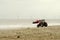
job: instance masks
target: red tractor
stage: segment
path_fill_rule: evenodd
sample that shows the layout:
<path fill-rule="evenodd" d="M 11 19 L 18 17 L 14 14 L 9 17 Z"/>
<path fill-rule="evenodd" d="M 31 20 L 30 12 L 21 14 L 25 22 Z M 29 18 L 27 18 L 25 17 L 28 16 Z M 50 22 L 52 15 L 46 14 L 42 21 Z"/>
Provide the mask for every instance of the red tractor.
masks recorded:
<path fill-rule="evenodd" d="M 33 22 L 33 24 L 37 24 L 37 27 L 41 27 L 39 26 L 43 27 L 43 26 L 47 27 L 48 26 L 47 21 L 46 23 L 44 19 L 40 20 L 37 20 Z"/>

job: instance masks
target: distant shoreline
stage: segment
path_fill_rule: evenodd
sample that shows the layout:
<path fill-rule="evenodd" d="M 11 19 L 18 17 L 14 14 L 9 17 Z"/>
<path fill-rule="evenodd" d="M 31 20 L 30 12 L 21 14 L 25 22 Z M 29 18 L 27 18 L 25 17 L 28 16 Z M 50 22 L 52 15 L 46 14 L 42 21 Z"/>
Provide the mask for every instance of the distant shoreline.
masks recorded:
<path fill-rule="evenodd" d="M 16 27 L 16 26 L 12 26 L 12 27 L 6 27 L 6 28 L 3 28 L 4 27 L 0 28 L 0 30 L 16 30 L 16 29 L 27 29 L 27 28 L 31 28 L 32 29 L 32 28 L 37 28 L 36 26 L 35 27 L 29 26 L 28 27 Z M 48 27 L 46 27 L 46 28 L 49 28 L 49 27 L 60 27 L 60 25 L 52 25 L 52 26 L 48 26 Z M 41 28 L 45 28 L 45 27 L 41 27 Z M 40 28 L 40 27 L 39 28 Z"/>

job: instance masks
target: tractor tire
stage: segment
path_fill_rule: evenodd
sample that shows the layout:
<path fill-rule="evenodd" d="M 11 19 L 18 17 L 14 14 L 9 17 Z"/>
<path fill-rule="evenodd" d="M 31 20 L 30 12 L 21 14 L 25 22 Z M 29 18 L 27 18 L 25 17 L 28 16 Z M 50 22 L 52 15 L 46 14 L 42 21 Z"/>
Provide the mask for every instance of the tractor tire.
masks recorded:
<path fill-rule="evenodd" d="M 44 26 L 47 27 L 48 26 L 47 22 L 44 22 Z"/>
<path fill-rule="evenodd" d="M 47 22 L 42 23 L 42 22 L 38 24 L 37 27 L 37 28 L 41 27 L 45 27 L 43 26 L 47 27 L 48 26 Z"/>

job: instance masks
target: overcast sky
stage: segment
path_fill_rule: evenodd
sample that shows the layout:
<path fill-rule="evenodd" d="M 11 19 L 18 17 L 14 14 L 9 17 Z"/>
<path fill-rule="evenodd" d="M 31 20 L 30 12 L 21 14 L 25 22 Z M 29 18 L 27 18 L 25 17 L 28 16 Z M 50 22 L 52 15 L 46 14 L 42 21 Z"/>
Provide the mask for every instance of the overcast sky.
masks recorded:
<path fill-rule="evenodd" d="M 13 18 L 14 19 L 19 17 L 20 18 L 33 18 L 31 19 L 36 18 L 40 18 L 45 19 L 43 18 L 48 19 L 60 19 L 60 0 L 0 0 L 0 18 L 5 18 L 9 19 Z"/>

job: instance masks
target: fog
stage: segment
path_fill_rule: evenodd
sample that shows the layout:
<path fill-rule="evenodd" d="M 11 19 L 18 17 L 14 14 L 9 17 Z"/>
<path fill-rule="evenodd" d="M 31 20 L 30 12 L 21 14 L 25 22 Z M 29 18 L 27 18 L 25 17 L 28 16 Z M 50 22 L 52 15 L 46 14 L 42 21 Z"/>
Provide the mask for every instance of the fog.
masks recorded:
<path fill-rule="evenodd" d="M 60 19 L 60 0 L 0 0 L 0 19 L 14 19 L 18 18 L 23 19 L 33 19 L 35 18 L 40 19 L 38 18 L 47 19 Z"/>

